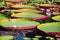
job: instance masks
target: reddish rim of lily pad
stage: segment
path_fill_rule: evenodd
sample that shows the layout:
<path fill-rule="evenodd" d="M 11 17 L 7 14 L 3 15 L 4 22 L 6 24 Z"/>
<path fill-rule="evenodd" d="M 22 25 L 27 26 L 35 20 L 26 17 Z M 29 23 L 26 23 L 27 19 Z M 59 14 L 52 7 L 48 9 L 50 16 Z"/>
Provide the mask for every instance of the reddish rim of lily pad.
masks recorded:
<path fill-rule="evenodd" d="M 32 20 L 41 20 L 41 21 L 49 19 L 48 18 L 48 16 L 40 16 L 42 17 L 34 18 L 27 18 L 25 19 Z M 22 17 L 16 17 L 12 16 L 11 18 L 24 18 Z"/>
<path fill-rule="evenodd" d="M 46 34 L 51 35 L 57 36 L 56 35 L 60 36 L 60 32 L 49 32 Z"/>
<path fill-rule="evenodd" d="M 42 8 L 49 9 L 50 8 L 54 8 L 54 6 L 39 6 Z"/>
<path fill-rule="evenodd" d="M 30 19 L 34 20 L 47 20 L 48 18 L 48 16 L 41 16 L 43 17 L 33 18 Z"/>
<path fill-rule="evenodd" d="M 27 30 L 34 29 L 38 26 L 36 24 L 35 26 L 31 26 L 21 27 L 15 27 L 17 28 L 11 27 L 5 27 L 6 30 Z"/>

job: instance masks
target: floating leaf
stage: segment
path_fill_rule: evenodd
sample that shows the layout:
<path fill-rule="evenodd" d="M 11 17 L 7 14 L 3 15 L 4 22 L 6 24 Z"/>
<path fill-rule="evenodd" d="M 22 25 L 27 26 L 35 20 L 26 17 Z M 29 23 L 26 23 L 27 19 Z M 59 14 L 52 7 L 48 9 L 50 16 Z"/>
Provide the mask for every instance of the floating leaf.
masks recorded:
<path fill-rule="evenodd" d="M 14 38 L 15 37 L 11 36 L 7 35 L 8 36 L 0 36 L 0 40 L 10 40 Z"/>
<path fill-rule="evenodd" d="M 15 5 L 11 7 L 15 8 L 34 8 L 34 6 L 24 5 Z"/>
<path fill-rule="evenodd" d="M 45 15 L 37 14 L 34 12 L 24 12 L 22 13 L 15 14 L 11 15 L 14 17 L 18 17 L 29 18 L 37 18 Z"/>
<path fill-rule="evenodd" d="M 24 20 L 26 21 L 22 20 L 12 19 L 11 20 L 6 22 L 0 23 L 0 25 L 2 25 L 4 27 L 13 27 L 15 24 L 15 26 L 20 28 L 22 27 L 26 27 L 29 28 L 27 27 L 31 28 L 29 27 L 32 26 L 32 29 L 34 25 L 35 27 L 41 23 L 39 23 L 34 21 L 30 21 Z"/>
<path fill-rule="evenodd" d="M 54 20 L 59 21 L 60 21 L 60 16 L 55 16 L 51 18 Z"/>
<path fill-rule="evenodd" d="M 7 18 L 7 16 L 6 18 L 4 14 L 0 14 L 0 20 L 6 20 Z"/>
<path fill-rule="evenodd" d="M 47 23 L 39 25 L 37 28 L 43 31 L 48 32 L 60 32 L 60 22 L 55 22 L 51 23 Z"/>

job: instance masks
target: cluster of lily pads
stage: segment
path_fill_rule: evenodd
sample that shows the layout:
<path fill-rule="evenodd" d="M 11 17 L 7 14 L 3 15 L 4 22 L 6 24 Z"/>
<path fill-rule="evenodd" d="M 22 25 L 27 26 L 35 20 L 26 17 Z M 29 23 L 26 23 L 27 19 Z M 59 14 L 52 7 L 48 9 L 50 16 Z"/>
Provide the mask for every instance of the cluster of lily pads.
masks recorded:
<path fill-rule="evenodd" d="M 51 16 L 50 18 L 49 16 L 43 15 L 43 12 L 41 13 L 41 11 L 40 10 L 38 10 L 38 8 L 35 8 L 35 6 L 50 6 L 51 4 L 41 4 L 39 3 L 40 1 L 45 2 L 46 0 L 44 1 L 44 0 L 34 0 L 34 2 L 33 1 L 32 2 L 30 1 L 31 3 L 28 3 L 29 1 L 27 0 L 27 2 L 26 3 L 15 4 L 14 2 L 13 5 L 8 2 L 6 2 L 7 3 L 7 5 L 4 5 L 4 7 L 5 9 L 4 9 L 0 11 L 0 25 L 3 26 L 4 28 L 8 28 L 8 27 L 16 27 L 16 28 L 21 28 L 24 29 L 25 28 L 26 29 L 37 27 L 37 29 L 41 30 L 47 33 L 49 32 L 60 32 L 60 29 L 59 28 L 60 28 L 60 25 L 59 24 L 60 24 L 60 15 L 57 15 L 57 16 Z M 30 6 L 29 4 L 31 4 Z M 5 37 L 3 37 L 5 39 Z M 1 40 L 3 40 L 0 38 Z M 36 2 L 38 2 L 36 3 Z M 47 22 L 47 21 L 49 21 Z M 56 21 L 54 22 L 54 21 Z M 39 25 L 37 26 L 37 25 Z M 23 27 L 25 27 L 23 28 Z M 26 27 L 28 27 L 26 28 Z M 13 30 L 13 28 L 12 29 Z M 27 4 L 28 3 L 28 4 Z M 9 5 L 8 4 L 9 4 Z M 54 5 L 55 6 L 55 5 Z M 40 12 L 40 13 L 39 12 Z M 50 21 L 49 20 L 50 20 Z M 57 34 L 58 35 L 58 34 Z M 2 37 L 2 36 L 1 36 Z M 10 36 L 9 36 L 10 37 Z M 12 37 L 13 38 L 13 37 Z"/>

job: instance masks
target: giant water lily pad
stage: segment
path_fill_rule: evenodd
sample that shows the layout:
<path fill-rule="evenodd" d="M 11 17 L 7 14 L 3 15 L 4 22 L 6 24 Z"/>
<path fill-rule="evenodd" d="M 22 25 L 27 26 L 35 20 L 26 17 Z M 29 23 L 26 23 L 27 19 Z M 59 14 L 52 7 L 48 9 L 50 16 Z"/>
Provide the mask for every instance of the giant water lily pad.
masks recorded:
<path fill-rule="evenodd" d="M 34 8 L 34 6 L 24 5 L 15 5 L 11 7 L 15 8 Z"/>
<path fill-rule="evenodd" d="M 40 6 L 56 6 L 58 5 L 48 4 L 40 4 Z"/>
<path fill-rule="evenodd" d="M 34 21 L 30 21 L 26 20 L 25 21 L 23 20 L 11 19 L 11 20 L 7 22 L 1 23 L 0 24 L 1 25 L 6 28 L 9 28 L 13 27 L 14 29 L 14 27 L 19 29 L 22 28 L 27 29 L 28 28 L 32 28 L 36 27 L 36 26 L 40 24 L 40 23 Z M 34 27 L 33 27 L 33 26 L 34 26 Z"/>
<path fill-rule="evenodd" d="M 55 16 L 51 18 L 54 20 L 59 21 L 60 21 L 60 16 Z"/>
<path fill-rule="evenodd" d="M 11 15 L 11 16 L 17 18 L 15 17 L 20 18 L 25 18 L 33 20 L 47 20 L 48 18 L 48 16 L 43 15 L 30 12 L 25 12 L 23 13 L 19 13 Z"/>
<path fill-rule="evenodd" d="M 58 5 L 48 4 L 40 4 L 39 6 L 43 8 L 50 9 L 48 8 L 53 8 Z"/>
<path fill-rule="evenodd" d="M 39 25 L 37 28 L 43 31 L 48 32 L 60 32 L 60 22 L 55 22 L 51 23 L 47 23 Z"/>
<path fill-rule="evenodd" d="M 6 15 L 0 14 L 0 20 L 7 19 L 5 16 Z"/>
<path fill-rule="evenodd" d="M 34 10 L 28 9 L 21 9 L 19 10 L 13 10 L 11 11 L 18 12 L 34 12 L 38 13 L 38 10 Z"/>
<path fill-rule="evenodd" d="M 4 16 L 6 15 L 0 14 L 0 22 L 7 21 L 9 19 L 6 17 Z"/>
<path fill-rule="evenodd" d="M 0 40 L 10 40 L 14 38 L 15 37 L 11 36 L 7 35 L 8 36 L 0 36 Z"/>
<path fill-rule="evenodd" d="M 34 0 L 34 2 L 46 2 L 46 0 Z"/>
<path fill-rule="evenodd" d="M 32 12 L 25 12 L 23 13 L 14 14 L 11 16 L 15 17 L 19 17 L 28 18 L 37 18 L 45 15 L 37 14 L 36 14 Z"/>

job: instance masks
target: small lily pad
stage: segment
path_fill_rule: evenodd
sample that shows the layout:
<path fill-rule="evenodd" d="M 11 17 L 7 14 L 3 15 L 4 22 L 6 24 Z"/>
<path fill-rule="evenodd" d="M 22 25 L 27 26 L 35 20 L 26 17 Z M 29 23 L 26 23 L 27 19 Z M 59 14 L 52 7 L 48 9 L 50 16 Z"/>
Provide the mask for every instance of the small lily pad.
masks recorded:
<path fill-rule="evenodd" d="M 60 21 L 60 16 L 55 16 L 51 18 L 54 20 L 59 21 Z"/>
<path fill-rule="evenodd" d="M 7 35 L 8 36 L 0 36 L 0 40 L 10 40 L 14 38 L 15 37 L 11 36 Z"/>

